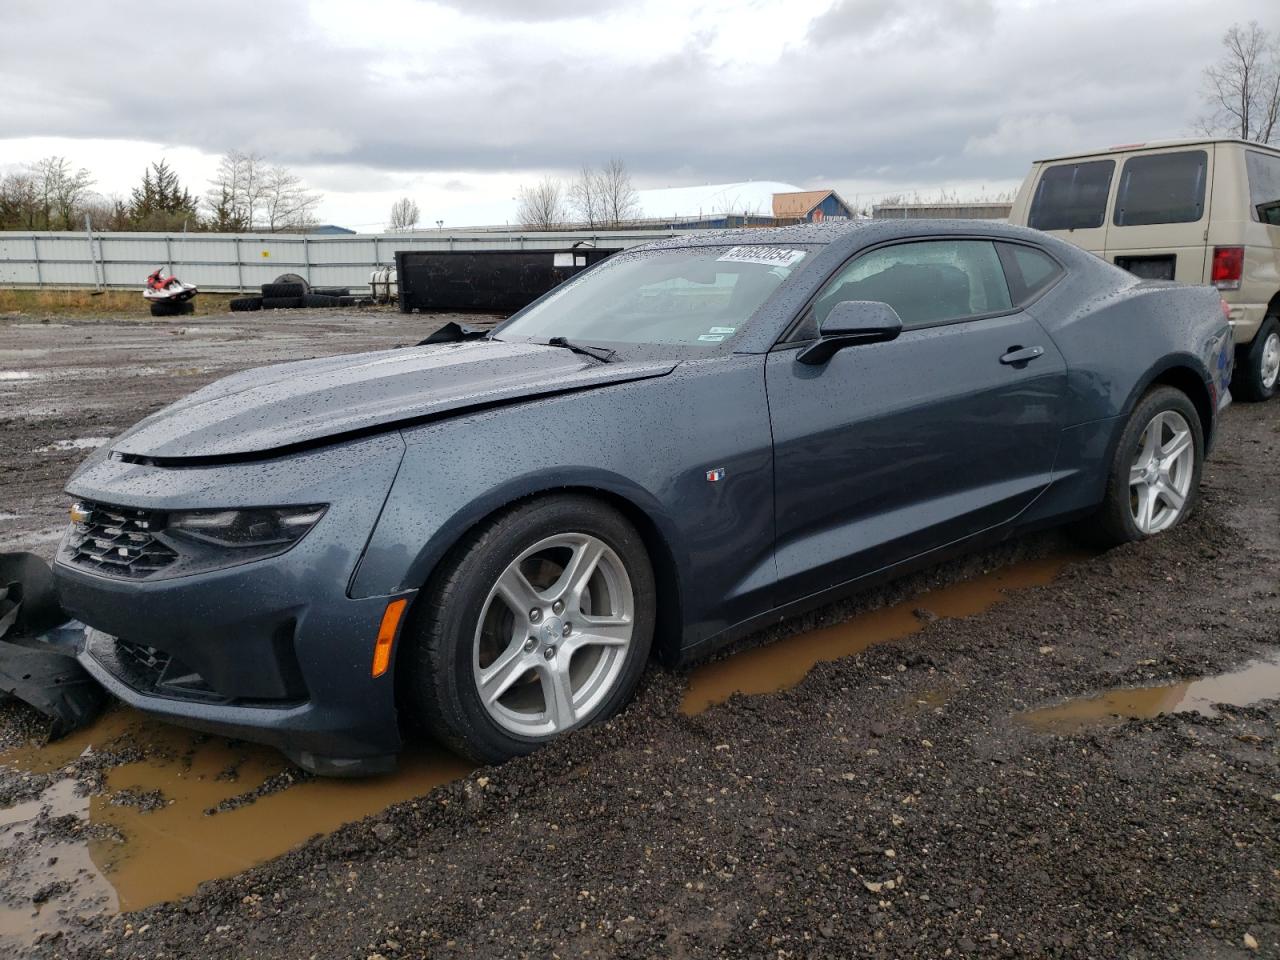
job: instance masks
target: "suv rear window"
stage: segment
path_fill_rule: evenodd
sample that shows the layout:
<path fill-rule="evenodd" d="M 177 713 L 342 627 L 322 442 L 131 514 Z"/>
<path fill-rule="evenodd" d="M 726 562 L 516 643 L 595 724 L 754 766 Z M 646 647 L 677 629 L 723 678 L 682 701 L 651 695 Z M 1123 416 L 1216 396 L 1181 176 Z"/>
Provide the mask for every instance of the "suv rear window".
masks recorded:
<path fill-rule="evenodd" d="M 1207 169 L 1207 152 L 1202 150 L 1130 157 L 1125 161 L 1118 188 L 1113 222 L 1117 226 L 1181 223 L 1199 221 L 1203 215 Z"/>
<path fill-rule="evenodd" d="M 1255 151 L 1246 151 L 1246 162 L 1249 184 L 1251 212 L 1253 219 L 1280 226 L 1280 156 L 1265 154 Z"/>
<path fill-rule="evenodd" d="M 1114 159 L 1057 165 L 1044 169 L 1036 189 L 1029 215 L 1028 226 L 1042 230 L 1080 229 L 1101 227 L 1104 221 L 1106 204 L 1115 167 Z"/>

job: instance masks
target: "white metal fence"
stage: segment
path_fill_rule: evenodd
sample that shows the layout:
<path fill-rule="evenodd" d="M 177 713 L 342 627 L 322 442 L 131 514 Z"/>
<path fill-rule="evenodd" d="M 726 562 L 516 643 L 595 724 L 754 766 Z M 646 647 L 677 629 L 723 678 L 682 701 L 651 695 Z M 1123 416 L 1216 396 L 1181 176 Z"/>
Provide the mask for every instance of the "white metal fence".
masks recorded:
<path fill-rule="evenodd" d="M 160 266 L 209 292 L 250 291 L 286 272 L 300 274 L 315 286 L 367 288 L 370 271 L 376 266 L 393 265 L 397 250 L 474 250 L 565 249 L 582 240 L 603 248 L 633 246 L 650 240 L 675 236 L 677 231 L 609 231 L 537 232 L 434 231 L 408 234 L 349 235 L 48 232 L 0 231 L 0 287 L 31 288 L 140 288 L 148 274 Z"/>

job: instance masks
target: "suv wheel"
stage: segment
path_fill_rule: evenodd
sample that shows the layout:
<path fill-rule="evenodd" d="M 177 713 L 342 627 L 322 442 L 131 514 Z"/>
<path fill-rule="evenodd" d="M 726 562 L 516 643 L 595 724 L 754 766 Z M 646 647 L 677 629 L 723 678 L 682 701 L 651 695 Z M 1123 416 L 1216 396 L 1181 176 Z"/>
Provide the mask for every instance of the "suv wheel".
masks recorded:
<path fill-rule="evenodd" d="M 653 573 L 642 539 L 631 524 L 612 509 L 589 497 L 565 494 L 522 504 L 481 525 L 459 546 L 416 605 L 400 672 L 401 702 L 427 730 L 456 751 L 484 763 L 498 762 L 533 750 L 565 732 L 611 717 L 630 699 L 647 662 L 654 629 L 656 598 Z"/>
<path fill-rule="evenodd" d="M 1166 531 L 1190 515 L 1197 501 L 1204 447 L 1202 427 L 1196 409 L 1184 392 L 1162 385 L 1148 392 L 1138 403 L 1125 426 L 1113 456 L 1105 497 L 1098 514 L 1081 529 L 1093 541 L 1112 545 L 1138 540 Z"/>
<path fill-rule="evenodd" d="M 1275 395 L 1280 377 L 1280 317 L 1271 314 L 1265 320 L 1251 343 L 1241 350 L 1237 358 L 1237 368 L 1232 384 L 1233 393 L 1248 401 L 1265 401 Z"/>

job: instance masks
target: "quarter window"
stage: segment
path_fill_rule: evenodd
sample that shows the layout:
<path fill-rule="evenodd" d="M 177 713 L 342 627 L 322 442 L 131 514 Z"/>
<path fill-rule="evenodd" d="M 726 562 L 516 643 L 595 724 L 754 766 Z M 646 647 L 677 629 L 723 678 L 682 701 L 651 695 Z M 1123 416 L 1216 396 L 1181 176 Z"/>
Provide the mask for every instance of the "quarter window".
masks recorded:
<path fill-rule="evenodd" d="M 1095 228 L 1103 226 L 1115 161 L 1104 160 L 1055 165 L 1044 170 L 1036 189 L 1028 219 L 1028 226 L 1045 231 Z"/>
<path fill-rule="evenodd" d="M 1002 312 L 1012 308 L 1009 290 L 992 242 L 966 239 L 901 243 L 873 250 L 841 269 L 825 286 L 815 302 L 811 322 L 804 326 L 811 337 L 836 303 L 847 301 L 878 301 L 892 305 L 907 328 Z"/>
<path fill-rule="evenodd" d="M 1116 226 L 1128 226 L 1193 222 L 1200 220 L 1204 210 L 1207 169 L 1207 153 L 1201 150 L 1130 157 L 1125 163 L 1120 178 L 1113 221 Z"/>
<path fill-rule="evenodd" d="M 1033 300 L 1054 283 L 1063 273 L 1062 267 L 1052 258 L 1037 248 L 1011 243 L 999 243 L 998 247 L 1013 301 L 1017 306 L 1023 306 Z"/>
<path fill-rule="evenodd" d="M 1274 225 L 1280 225 L 1280 157 L 1251 150 L 1246 152 L 1246 164 L 1249 182 L 1251 213 L 1253 219 Z"/>

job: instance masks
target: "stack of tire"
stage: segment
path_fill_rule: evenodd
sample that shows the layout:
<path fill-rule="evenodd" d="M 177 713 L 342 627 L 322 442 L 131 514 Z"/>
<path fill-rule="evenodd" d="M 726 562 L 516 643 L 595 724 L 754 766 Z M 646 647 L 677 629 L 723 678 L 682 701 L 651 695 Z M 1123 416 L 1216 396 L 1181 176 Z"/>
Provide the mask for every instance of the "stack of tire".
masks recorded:
<path fill-rule="evenodd" d="M 193 298 L 181 301 L 165 300 L 150 301 L 150 312 L 153 317 L 163 317 L 194 314 L 195 304 Z"/>
<path fill-rule="evenodd" d="M 260 296 L 245 297 L 230 300 L 230 311 L 239 312 L 279 309 L 342 307 L 357 305 L 360 298 L 351 296 L 349 288 L 333 287 L 312 287 L 304 278 L 296 274 L 285 274 L 276 278 L 274 282 L 262 284 Z"/>

